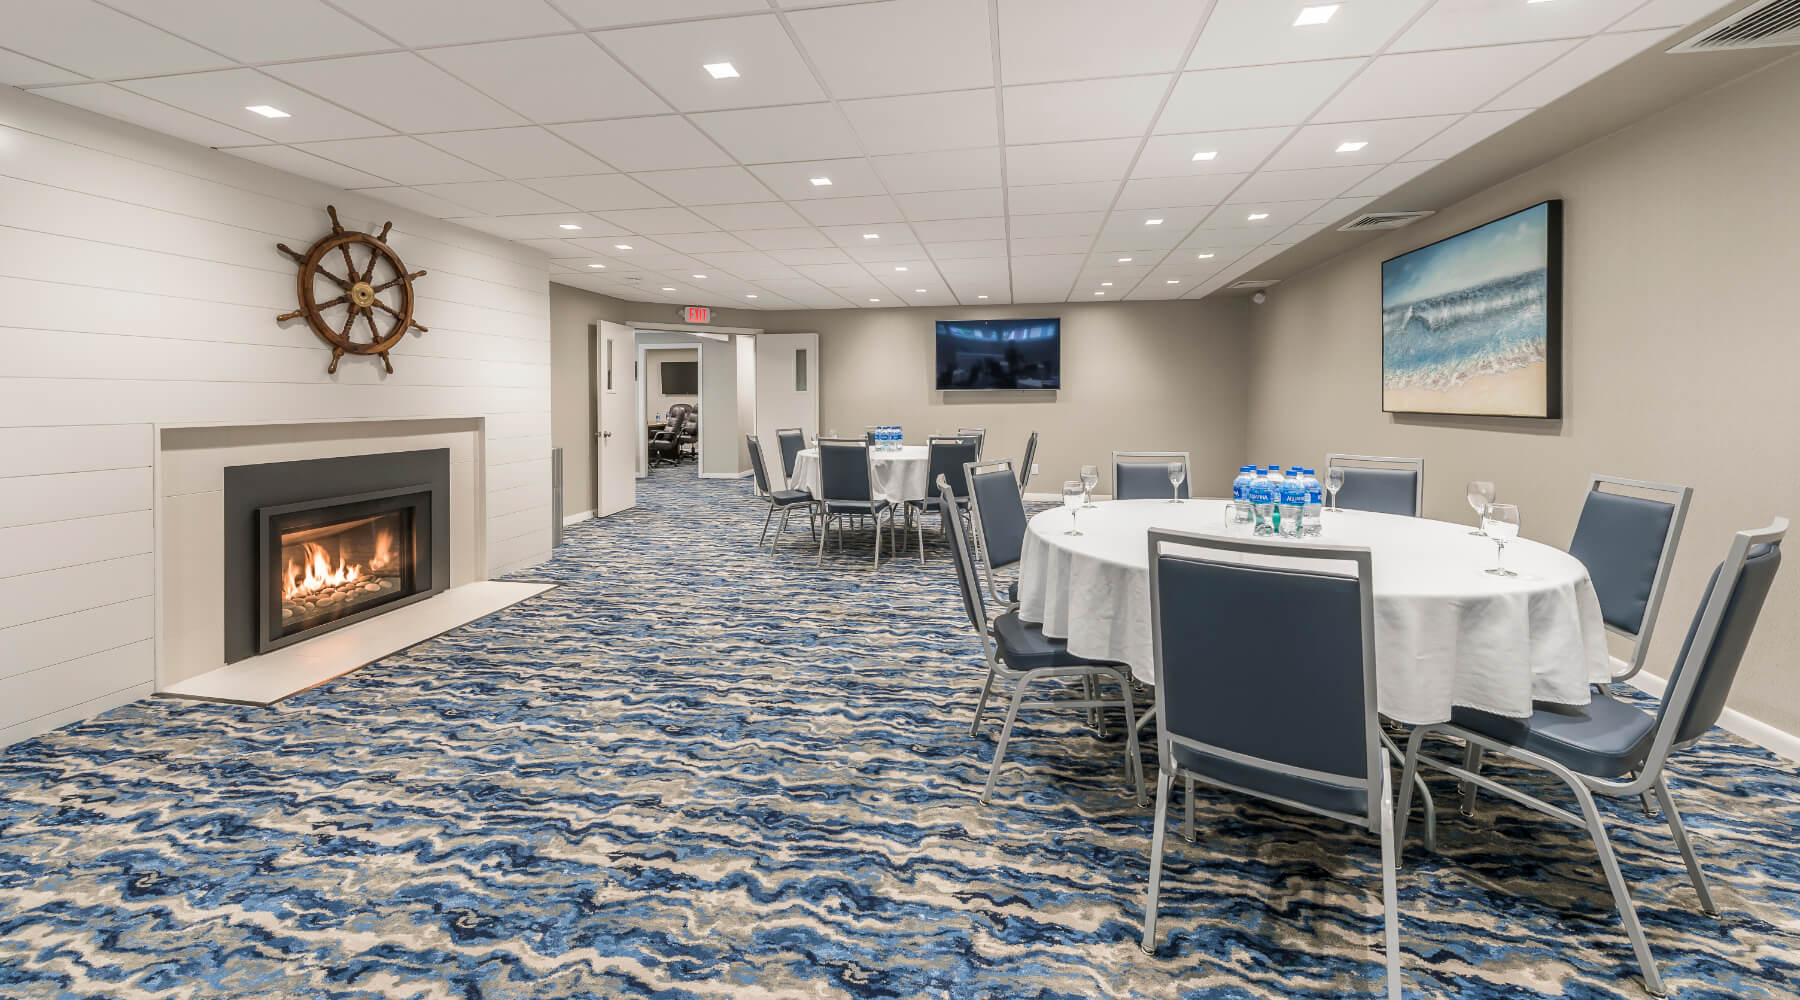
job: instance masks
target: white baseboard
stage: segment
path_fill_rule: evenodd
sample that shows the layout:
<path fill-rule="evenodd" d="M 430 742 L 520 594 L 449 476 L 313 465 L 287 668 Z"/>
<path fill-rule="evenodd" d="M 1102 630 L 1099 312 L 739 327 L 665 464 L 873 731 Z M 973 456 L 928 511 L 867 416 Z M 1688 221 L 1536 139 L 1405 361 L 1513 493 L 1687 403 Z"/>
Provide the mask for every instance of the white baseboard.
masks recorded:
<path fill-rule="evenodd" d="M 716 479 L 739 479 L 751 477 L 753 474 L 753 470 L 743 470 L 743 471 L 732 473 L 709 473 L 703 472 L 699 473 L 699 478 Z"/>
<path fill-rule="evenodd" d="M 563 518 L 563 523 L 565 527 L 570 526 L 583 521 L 595 518 L 595 510 L 588 510 L 568 515 Z"/>
<path fill-rule="evenodd" d="M 1721 714 L 1719 726 L 1790 761 L 1800 761 L 1800 737 L 1749 716 L 1735 709 L 1725 708 Z M 1655 697 L 1661 697 L 1666 688 L 1666 679 L 1641 671 L 1627 683 Z"/>

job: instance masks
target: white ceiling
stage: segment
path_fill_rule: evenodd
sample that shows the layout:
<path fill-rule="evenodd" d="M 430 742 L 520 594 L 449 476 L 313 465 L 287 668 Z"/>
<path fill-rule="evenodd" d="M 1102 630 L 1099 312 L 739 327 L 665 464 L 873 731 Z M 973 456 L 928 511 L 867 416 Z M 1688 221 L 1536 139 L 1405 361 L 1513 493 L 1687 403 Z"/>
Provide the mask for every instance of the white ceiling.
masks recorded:
<path fill-rule="evenodd" d="M 0 82 L 543 249 L 560 281 L 632 299 L 771 309 L 1194 298 L 1254 274 L 1255 267 L 1717 9 L 1722 0 L 1345 0 L 1326 25 L 1294 27 L 1302 0 L 509 0 L 502 4 L 391 0 L 0 0 Z M 741 76 L 715 80 L 702 66 L 730 61 Z M 244 110 L 265 103 L 292 114 L 272 121 Z"/>

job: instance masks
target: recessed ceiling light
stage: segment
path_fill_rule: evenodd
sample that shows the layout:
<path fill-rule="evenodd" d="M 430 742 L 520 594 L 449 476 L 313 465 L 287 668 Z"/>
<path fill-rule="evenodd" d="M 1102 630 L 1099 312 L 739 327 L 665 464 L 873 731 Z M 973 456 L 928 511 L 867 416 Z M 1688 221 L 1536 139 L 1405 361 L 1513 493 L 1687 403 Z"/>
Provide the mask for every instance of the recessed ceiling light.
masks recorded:
<path fill-rule="evenodd" d="M 1216 254 L 1208 252 L 1210 253 L 1201 253 L 1197 254 L 1197 259 L 1212 259 Z"/>
<path fill-rule="evenodd" d="M 1117 263 L 1126 263 L 1130 262 L 1134 259 L 1130 257 L 1121 257 L 1117 259 Z"/>
<path fill-rule="evenodd" d="M 702 274 L 696 273 L 691 276 L 692 278 L 697 279 L 703 280 L 707 278 L 707 274 Z"/>
<path fill-rule="evenodd" d="M 1149 219 L 1146 219 L 1144 224 L 1148 226 L 1154 226 L 1163 224 L 1164 220 L 1160 218 L 1153 218 Z"/>
<path fill-rule="evenodd" d="M 1339 3 L 1303 7 L 1292 26 L 1303 26 L 1320 25 L 1329 22 L 1340 7 Z"/>
<path fill-rule="evenodd" d="M 731 62 L 720 62 L 722 63 L 704 64 L 704 69 L 715 79 L 738 78 L 740 75 Z"/>
<path fill-rule="evenodd" d="M 908 267 L 904 266 L 897 266 L 893 269 L 897 272 L 904 272 L 908 271 Z"/>
<path fill-rule="evenodd" d="M 605 264 L 597 263 L 591 263 L 586 266 L 595 269 L 603 269 L 607 266 Z"/>
<path fill-rule="evenodd" d="M 660 289 L 664 292 L 673 292 L 677 290 L 673 287 L 665 286 Z"/>
<path fill-rule="evenodd" d="M 809 182 L 814 186 L 829 186 L 833 183 L 829 177 L 812 177 Z"/>
<path fill-rule="evenodd" d="M 1101 283 L 1102 287 L 1111 287 L 1115 283 L 1108 281 Z"/>
<path fill-rule="evenodd" d="M 977 296 L 978 299 L 988 299 L 988 295 L 982 294 Z"/>
<path fill-rule="evenodd" d="M 244 109 L 266 118 L 272 119 L 289 118 L 290 114 L 278 108 L 268 105 L 251 105 Z"/>
<path fill-rule="evenodd" d="M 869 298 L 869 302 L 874 303 L 878 303 L 882 300 L 878 298 Z"/>
<path fill-rule="evenodd" d="M 759 297 L 755 294 L 746 294 L 746 299 L 756 299 Z"/>
<path fill-rule="evenodd" d="M 862 233 L 862 238 L 866 240 L 876 240 L 880 239 L 880 233 Z"/>
<path fill-rule="evenodd" d="M 571 231 L 577 231 L 582 229 L 581 225 L 570 223 L 559 224 L 560 229 Z"/>
<path fill-rule="evenodd" d="M 1098 296 L 1102 296 L 1106 294 L 1104 291 L 1095 291 L 1092 295 Z"/>
<path fill-rule="evenodd" d="M 1179 284 L 1181 282 L 1177 279 L 1169 279 L 1164 283 L 1171 285 Z"/>
<path fill-rule="evenodd" d="M 1336 148 L 1336 152 L 1344 153 L 1360 151 L 1369 144 L 1365 141 L 1347 141 L 1342 143 Z"/>
<path fill-rule="evenodd" d="M 623 251 L 631 251 L 633 248 L 630 244 L 615 244 L 615 249 Z"/>
<path fill-rule="evenodd" d="M 923 288 L 918 288 L 920 289 L 915 289 L 915 293 L 922 294 L 926 293 L 928 291 Z"/>
<path fill-rule="evenodd" d="M 1269 213 L 1252 213 L 1247 216 L 1248 221 L 1257 221 L 1269 218 Z"/>
<path fill-rule="evenodd" d="M 1201 151 L 1193 154 L 1192 161 L 1210 161 L 1215 159 L 1218 155 L 1217 151 Z"/>

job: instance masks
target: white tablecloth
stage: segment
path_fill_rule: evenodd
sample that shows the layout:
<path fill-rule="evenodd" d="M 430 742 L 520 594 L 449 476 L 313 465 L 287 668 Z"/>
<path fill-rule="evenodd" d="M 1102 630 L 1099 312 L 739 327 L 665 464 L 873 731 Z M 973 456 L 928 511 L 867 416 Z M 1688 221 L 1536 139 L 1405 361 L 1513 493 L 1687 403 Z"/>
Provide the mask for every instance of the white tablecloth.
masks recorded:
<path fill-rule="evenodd" d="M 1372 552 L 1379 707 L 1388 717 L 1414 725 L 1446 721 L 1455 705 L 1516 717 L 1530 715 L 1533 700 L 1578 705 L 1589 702 L 1588 683 L 1609 680 L 1610 668 L 1601 609 L 1584 566 L 1565 552 L 1521 538 L 1507 543 L 1504 563 L 1521 575 L 1506 579 L 1481 572 L 1495 563 L 1495 543 L 1469 534 L 1473 526 L 1356 511 L 1326 512 L 1321 543 L 1368 547 Z M 1225 535 L 1224 500 L 1192 500 L 1176 506 L 1165 501 L 1107 501 L 1079 514 L 1080 536 L 1066 536 L 1071 513 L 1058 507 L 1031 519 L 1021 560 L 1020 616 L 1043 625 L 1047 635 L 1066 639 L 1076 655 L 1127 663 L 1140 681 L 1153 682 L 1153 657 L 1150 625 L 1147 532 L 1152 527 Z M 1270 641 L 1277 644 L 1284 629 L 1305 624 L 1282 621 L 1279 609 L 1269 609 Z"/>
<path fill-rule="evenodd" d="M 870 451 L 870 458 L 877 494 L 893 503 L 924 499 L 930 491 L 928 476 L 928 446 L 902 446 L 897 452 Z M 794 488 L 807 489 L 816 497 L 820 497 L 819 454 L 818 448 L 807 448 L 798 453 L 790 486 Z"/>

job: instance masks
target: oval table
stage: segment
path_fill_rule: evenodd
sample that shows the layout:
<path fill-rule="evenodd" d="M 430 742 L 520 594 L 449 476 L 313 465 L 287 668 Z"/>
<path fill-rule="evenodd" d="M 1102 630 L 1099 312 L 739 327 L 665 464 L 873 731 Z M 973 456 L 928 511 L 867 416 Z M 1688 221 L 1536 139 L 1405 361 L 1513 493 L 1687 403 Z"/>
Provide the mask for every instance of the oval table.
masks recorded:
<path fill-rule="evenodd" d="M 1566 552 L 1521 538 L 1507 543 L 1504 564 L 1521 575 L 1507 579 L 1482 572 L 1495 564 L 1496 546 L 1464 524 L 1355 511 L 1325 512 L 1320 543 L 1368 547 L 1372 554 L 1379 709 L 1383 715 L 1409 725 L 1448 722 L 1453 707 L 1467 707 L 1513 717 L 1528 716 L 1534 701 L 1587 705 L 1590 684 L 1609 681 L 1611 671 L 1601 610 L 1584 565 Z M 1079 513 L 1080 536 L 1065 535 L 1072 514 L 1064 507 L 1044 511 L 1031 519 L 1022 555 L 1019 585 L 1020 615 L 1068 644 L 1076 655 L 1130 664 L 1137 679 L 1152 684 L 1154 670 L 1149 606 L 1148 531 L 1154 527 L 1233 537 L 1248 535 L 1247 527 L 1227 527 L 1225 500 L 1195 499 L 1176 504 L 1158 500 L 1107 501 Z M 1271 607 L 1268 620 L 1271 647 L 1278 648 L 1285 630 L 1296 625 Z"/>
<path fill-rule="evenodd" d="M 929 450 L 927 446 L 904 445 L 896 451 L 870 451 L 870 461 L 877 495 L 895 504 L 924 499 L 928 493 Z M 789 487 L 809 490 L 817 498 L 820 494 L 819 449 L 812 447 L 798 451 Z"/>

